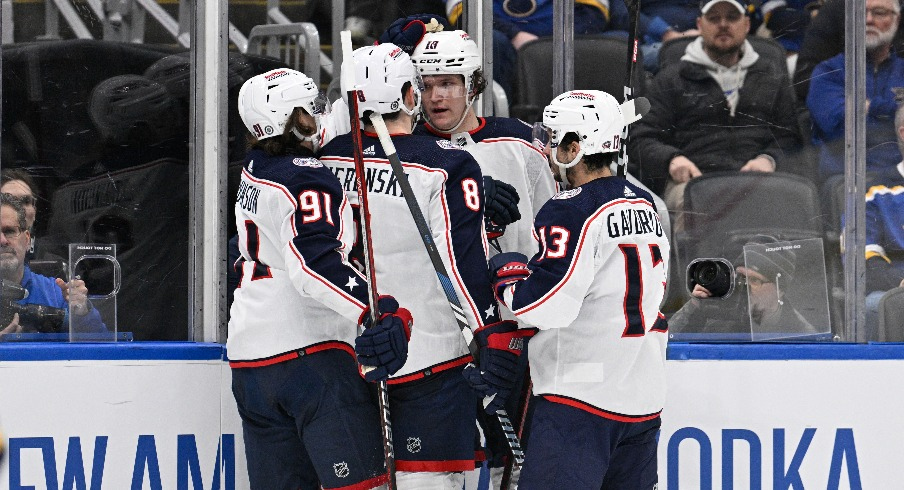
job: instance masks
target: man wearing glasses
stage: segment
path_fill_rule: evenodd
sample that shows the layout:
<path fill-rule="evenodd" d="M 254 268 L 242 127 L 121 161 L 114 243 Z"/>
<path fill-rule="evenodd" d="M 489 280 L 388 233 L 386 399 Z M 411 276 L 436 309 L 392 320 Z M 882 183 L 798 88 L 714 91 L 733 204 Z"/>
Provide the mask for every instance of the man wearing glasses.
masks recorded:
<path fill-rule="evenodd" d="M 865 79 L 866 91 L 866 171 L 884 171 L 895 166 L 901 159 L 894 122 L 897 106 L 893 89 L 904 85 L 904 58 L 900 58 L 891 48 L 899 25 L 901 7 L 897 0 L 865 0 L 866 22 L 865 40 L 867 69 Z M 842 53 L 817 65 L 812 73 L 806 103 L 814 124 L 814 136 L 820 148 L 819 171 L 821 179 L 842 174 L 844 169 L 845 91 L 845 55 Z"/>
<path fill-rule="evenodd" d="M 31 243 L 31 233 L 27 225 L 25 207 L 20 200 L 6 193 L 0 193 L 0 276 L 3 282 L 3 296 L 0 300 L 0 322 L 3 326 L 0 334 L 65 331 L 69 330 L 71 306 L 73 332 L 105 332 L 106 328 L 98 312 L 88 300 L 88 291 L 83 280 L 74 279 L 68 283 L 32 272 L 25 262 L 26 253 Z"/>
<path fill-rule="evenodd" d="M 796 253 L 790 247 L 784 247 L 788 242 L 779 242 L 773 237 L 761 235 L 745 246 L 745 251 L 734 260 L 736 279 L 734 290 L 721 301 L 712 292 L 699 284 L 695 284 L 691 294 L 693 298 L 669 319 L 670 331 L 677 333 L 716 333 L 749 334 L 753 331 L 760 332 L 780 332 L 815 333 L 815 328 L 796 310 L 784 293 L 792 287 L 797 261 Z"/>

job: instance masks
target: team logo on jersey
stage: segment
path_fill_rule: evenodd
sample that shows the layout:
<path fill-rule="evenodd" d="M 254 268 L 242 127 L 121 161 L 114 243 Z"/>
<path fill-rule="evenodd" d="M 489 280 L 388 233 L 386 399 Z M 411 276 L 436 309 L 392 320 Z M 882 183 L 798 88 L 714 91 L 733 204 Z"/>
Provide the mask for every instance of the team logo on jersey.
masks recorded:
<path fill-rule="evenodd" d="M 636 195 L 629 187 L 625 186 L 624 189 L 624 196 L 627 197 L 636 197 Z"/>
<path fill-rule="evenodd" d="M 318 168 L 324 166 L 321 162 L 315 158 L 294 158 L 292 162 L 294 165 L 302 167 L 309 167 Z"/>
<path fill-rule="evenodd" d="M 363 155 L 375 156 L 376 153 L 374 144 L 372 145 L 362 151 Z"/>
<path fill-rule="evenodd" d="M 436 142 L 440 148 L 447 149 L 455 149 L 460 150 L 462 149 L 459 145 L 454 142 L 446 140 L 436 140 Z"/>
<path fill-rule="evenodd" d="M 248 172 L 251 173 L 253 172 L 254 161 L 252 159 L 249 163 L 248 168 Z"/>
<path fill-rule="evenodd" d="M 421 449 L 421 443 L 420 438 L 416 437 L 409 437 L 406 442 L 406 446 L 407 450 L 411 453 L 418 453 Z"/>
<path fill-rule="evenodd" d="M 355 276 L 350 276 L 348 282 L 345 286 L 352 292 L 353 288 L 359 285 L 356 280 Z"/>
<path fill-rule="evenodd" d="M 339 463 L 334 463 L 333 466 L 334 471 L 337 477 L 344 478 L 349 476 L 350 472 L 347 462 L 341 462 Z"/>
<path fill-rule="evenodd" d="M 560 192 L 553 196 L 552 199 L 568 199 L 576 196 L 581 193 L 582 189 L 581 187 L 576 188 Z"/>

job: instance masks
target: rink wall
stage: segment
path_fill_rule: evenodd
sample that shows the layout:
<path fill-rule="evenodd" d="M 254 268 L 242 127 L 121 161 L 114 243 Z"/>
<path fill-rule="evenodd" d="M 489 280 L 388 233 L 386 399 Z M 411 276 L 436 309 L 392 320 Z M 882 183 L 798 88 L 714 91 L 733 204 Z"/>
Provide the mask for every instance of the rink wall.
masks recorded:
<path fill-rule="evenodd" d="M 904 370 L 904 344 L 860 344 L 798 345 L 670 344 L 668 361 L 669 393 L 659 445 L 660 489 L 754 488 L 897 488 L 904 479 L 904 467 L 899 461 L 904 448 L 904 395 L 899 387 Z M 248 488 L 240 423 L 230 389 L 230 374 L 221 345 L 188 343 L 124 343 L 116 344 L 0 344 L 0 425 L 7 439 L 7 459 L 0 467 L 0 489 L 20 490 L 119 489 L 231 490 Z"/>

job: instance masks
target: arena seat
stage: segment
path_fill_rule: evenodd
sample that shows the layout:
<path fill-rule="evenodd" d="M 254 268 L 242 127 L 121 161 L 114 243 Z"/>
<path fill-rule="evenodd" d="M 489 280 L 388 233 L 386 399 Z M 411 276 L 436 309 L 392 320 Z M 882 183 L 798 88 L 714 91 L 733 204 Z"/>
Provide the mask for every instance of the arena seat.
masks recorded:
<path fill-rule="evenodd" d="M 879 305 L 879 341 L 886 342 L 904 342 L 904 288 L 900 287 L 888 291 L 881 297 Z"/>
<path fill-rule="evenodd" d="M 574 37 L 574 89 L 592 89 L 605 91 L 621 101 L 623 97 L 628 43 L 624 38 L 600 35 Z M 553 51 L 553 38 L 543 37 L 525 44 L 518 52 L 514 100 L 511 109 L 511 115 L 530 123 L 539 121 L 542 117 L 542 110 L 557 94 L 553 93 L 553 82 L 552 61 L 555 55 Z M 641 96 L 645 91 L 646 77 L 640 52 L 638 52 L 638 59 L 633 78 L 634 82 L 635 96 Z"/>

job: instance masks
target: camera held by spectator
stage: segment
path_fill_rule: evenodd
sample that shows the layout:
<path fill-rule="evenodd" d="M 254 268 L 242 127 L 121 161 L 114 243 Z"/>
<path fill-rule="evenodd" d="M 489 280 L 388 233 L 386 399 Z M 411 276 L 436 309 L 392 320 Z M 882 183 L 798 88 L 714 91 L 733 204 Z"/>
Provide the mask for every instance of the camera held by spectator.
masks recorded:
<path fill-rule="evenodd" d="M 7 325 L 13 320 L 14 315 L 18 313 L 20 321 L 33 326 L 41 333 L 57 333 L 65 331 L 64 323 L 65 309 L 55 308 L 47 305 L 31 304 L 22 305 L 16 302 L 29 296 L 28 290 L 10 281 L 2 280 L 2 291 L 0 291 L 0 324 Z"/>

